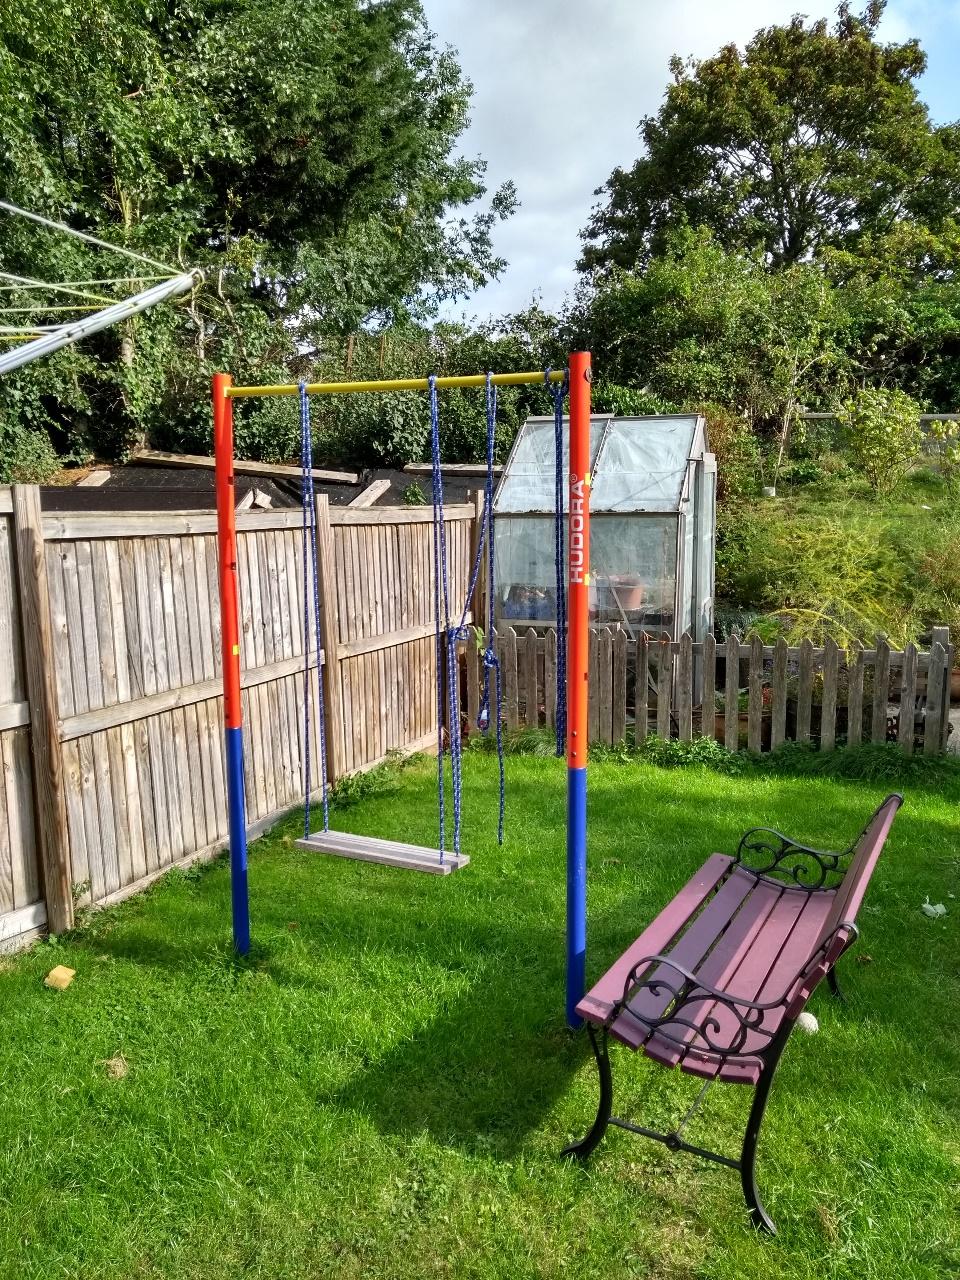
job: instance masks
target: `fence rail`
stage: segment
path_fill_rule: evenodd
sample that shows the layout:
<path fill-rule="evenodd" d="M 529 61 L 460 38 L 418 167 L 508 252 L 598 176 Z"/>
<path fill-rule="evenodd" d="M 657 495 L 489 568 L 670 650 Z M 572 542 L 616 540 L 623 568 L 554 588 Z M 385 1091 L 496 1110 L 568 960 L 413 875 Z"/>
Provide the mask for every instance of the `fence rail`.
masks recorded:
<path fill-rule="evenodd" d="M 900 652 L 882 640 L 874 648 L 843 651 L 832 641 L 817 649 L 808 640 L 793 648 L 781 640 L 770 647 L 757 638 L 695 641 L 687 634 L 678 641 L 642 636 L 633 640 L 624 629 L 612 627 L 591 630 L 589 741 L 615 744 L 629 737 L 639 741 L 650 734 L 689 742 L 695 735 L 714 738 L 731 750 L 770 751 L 786 741 L 807 742 L 825 751 L 844 743 L 897 741 L 906 753 L 937 754 L 945 749 L 949 732 L 950 684 L 953 653 L 946 628 L 935 628 L 929 651 L 910 645 Z M 501 670 L 504 721 L 509 728 L 555 725 L 556 632 L 506 629 L 496 635 L 496 651 Z M 464 653 L 464 717 L 468 726 L 475 725 L 483 670 L 476 647 L 471 644 Z"/>

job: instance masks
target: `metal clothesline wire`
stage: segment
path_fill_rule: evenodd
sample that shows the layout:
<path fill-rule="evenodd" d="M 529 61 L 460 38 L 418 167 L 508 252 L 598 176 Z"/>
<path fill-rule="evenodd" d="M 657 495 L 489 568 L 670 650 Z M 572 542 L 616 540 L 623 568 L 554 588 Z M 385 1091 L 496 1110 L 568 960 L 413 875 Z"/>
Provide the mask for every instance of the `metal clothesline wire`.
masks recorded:
<path fill-rule="evenodd" d="M 79 231 L 64 223 L 27 211 L 12 203 L 0 199 L 0 208 L 12 214 L 23 217 L 38 224 L 61 232 L 83 241 L 111 251 L 130 259 L 142 262 L 170 273 L 171 277 L 178 274 L 177 270 L 166 264 L 122 246 L 109 243 L 87 233 Z"/>
<path fill-rule="evenodd" d="M 14 287 L 28 286 L 33 287 L 54 288 L 61 292 L 74 296 L 91 300 L 103 304 L 108 304 L 116 300 L 101 295 L 92 293 L 68 285 L 58 286 L 50 286 L 43 282 L 30 277 L 24 277 L 0 270 L 0 279 L 15 282 Z"/>
<path fill-rule="evenodd" d="M 138 275 L 81 280 L 52 283 L 20 277 L 21 283 L 0 285 L 0 292 L 9 292 L 30 289 L 44 289 L 54 291 L 63 291 L 72 287 L 141 283 L 148 283 L 168 279 L 169 275 Z M 7 273 L 0 272 L 0 277 L 11 278 Z"/>

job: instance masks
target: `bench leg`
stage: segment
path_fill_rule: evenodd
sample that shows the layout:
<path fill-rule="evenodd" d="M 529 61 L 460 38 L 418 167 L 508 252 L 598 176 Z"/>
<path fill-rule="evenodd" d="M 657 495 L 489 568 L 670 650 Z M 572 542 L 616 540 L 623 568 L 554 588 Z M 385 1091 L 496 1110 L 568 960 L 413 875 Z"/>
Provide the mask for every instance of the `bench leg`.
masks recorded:
<path fill-rule="evenodd" d="M 763 1119 L 775 1071 L 792 1025 L 791 1021 L 776 1035 L 763 1055 L 764 1067 L 756 1086 L 747 1124 L 739 1167 L 743 1192 L 753 1225 L 758 1229 L 773 1235 L 777 1233 L 775 1224 L 761 1201 L 756 1182 L 755 1169 L 756 1151 Z"/>
<path fill-rule="evenodd" d="M 827 974 L 827 983 L 834 998 L 841 1002 L 845 1002 L 845 998 L 839 985 L 836 973 L 835 968 L 831 968 Z"/>
<path fill-rule="evenodd" d="M 609 1124 L 612 1108 L 612 1077 L 608 1051 L 607 1033 L 605 1028 L 598 1037 L 595 1025 L 589 1024 L 588 1031 L 597 1064 L 599 1076 L 600 1094 L 597 1115 L 592 1127 L 581 1141 L 570 1145 L 563 1150 L 562 1155 L 580 1161 L 585 1161 L 600 1143 Z"/>

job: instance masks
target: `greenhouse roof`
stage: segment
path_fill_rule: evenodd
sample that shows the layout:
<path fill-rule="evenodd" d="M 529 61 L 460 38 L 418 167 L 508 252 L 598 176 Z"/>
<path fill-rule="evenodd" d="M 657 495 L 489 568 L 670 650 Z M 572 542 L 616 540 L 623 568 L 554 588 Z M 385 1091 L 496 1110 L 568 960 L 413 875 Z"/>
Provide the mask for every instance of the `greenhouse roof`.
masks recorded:
<path fill-rule="evenodd" d="M 591 418 L 591 470 L 593 478 L 590 507 L 592 512 L 675 512 L 684 500 L 689 461 L 702 457 L 707 448 L 703 419 L 695 415 L 618 418 L 608 415 Z M 520 428 L 497 492 L 494 510 L 499 514 L 555 511 L 555 451 L 553 418 L 531 417 Z M 568 419 L 563 420 L 563 475 L 568 475 Z"/>

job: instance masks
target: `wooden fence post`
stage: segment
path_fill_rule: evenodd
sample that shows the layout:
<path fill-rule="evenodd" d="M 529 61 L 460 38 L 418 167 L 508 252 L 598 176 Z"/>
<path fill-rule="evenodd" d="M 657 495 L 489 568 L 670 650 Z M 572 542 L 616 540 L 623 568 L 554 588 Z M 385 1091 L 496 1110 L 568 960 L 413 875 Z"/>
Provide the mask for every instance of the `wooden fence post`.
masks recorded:
<path fill-rule="evenodd" d="M 941 643 L 936 639 L 931 646 L 927 678 L 926 708 L 924 718 L 924 730 L 923 755 L 936 755 L 941 751 L 943 716 L 943 706 L 944 692 L 949 696 L 948 676 L 946 670 L 946 654 Z"/>
<path fill-rule="evenodd" d="M 339 640 L 339 617 L 334 546 L 329 513 L 329 500 L 327 494 L 319 494 L 315 499 L 320 627 L 320 642 L 324 656 L 322 675 L 325 707 L 327 783 L 332 787 L 343 774 L 344 734 L 341 688 L 341 664 Z"/>
<path fill-rule="evenodd" d="M 716 640 L 712 632 L 708 632 L 703 641 L 703 672 L 700 733 L 702 737 L 715 738 L 716 702 Z"/>
<path fill-rule="evenodd" d="M 763 685 L 763 643 L 759 636 L 754 633 L 750 641 L 750 653 L 748 679 L 748 750 L 760 753 L 762 746 Z"/>
<path fill-rule="evenodd" d="M 30 716 L 35 804 L 48 927 L 53 935 L 69 930 L 74 922 L 69 841 L 60 741 L 54 653 L 39 491 L 35 486 L 13 486 L 13 522 L 15 531 L 25 674 Z"/>
<path fill-rule="evenodd" d="M 737 751 L 739 744 L 739 728 L 738 711 L 740 644 L 737 635 L 731 634 L 726 640 L 725 653 L 724 727 L 724 742 L 726 749 L 733 752 Z"/>
<path fill-rule="evenodd" d="M 942 718 L 940 744 L 940 750 L 945 751 L 947 747 L 949 729 L 951 670 L 953 663 L 953 650 L 950 644 L 950 634 L 949 629 L 946 625 L 932 628 L 932 644 L 940 643 L 944 652 L 944 670 L 942 692 Z"/>

